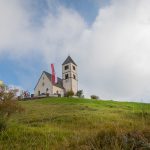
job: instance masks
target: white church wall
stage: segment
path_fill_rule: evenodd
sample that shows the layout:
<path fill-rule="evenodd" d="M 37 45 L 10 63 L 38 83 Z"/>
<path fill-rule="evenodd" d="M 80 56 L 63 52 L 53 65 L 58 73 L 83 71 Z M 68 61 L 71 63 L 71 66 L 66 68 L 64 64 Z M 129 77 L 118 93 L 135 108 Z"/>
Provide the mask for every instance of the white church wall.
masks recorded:
<path fill-rule="evenodd" d="M 78 88 L 78 79 L 77 70 L 77 66 L 73 65 L 75 64 L 70 63 L 68 64 L 66 64 L 62 66 L 62 71 L 63 85 L 66 91 L 70 91 L 71 89 L 76 95 Z M 65 71 L 65 66 L 69 65 L 68 66 L 70 67 L 66 70 Z M 65 75 L 68 74 L 68 79 L 65 78 Z"/>
<path fill-rule="evenodd" d="M 77 66 L 73 65 L 75 64 L 70 64 L 71 70 L 71 72 L 77 74 Z M 74 67 L 75 69 L 76 70 L 73 69 Z"/>
<path fill-rule="evenodd" d="M 72 82 L 72 90 L 74 93 L 75 94 L 76 94 L 78 90 L 78 86 L 77 81 L 73 79 Z"/>
<path fill-rule="evenodd" d="M 70 91 L 71 89 L 71 83 L 69 79 L 65 79 L 67 80 L 63 80 L 63 85 L 65 89 L 65 91 Z"/>
<path fill-rule="evenodd" d="M 53 87 L 53 94 L 61 94 L 61 96 L 64 96 L 64 90 L 61 88 L 54 86 Z"/>
<path fill-rule="evenodd" d="M 64 65 L 63 64 L 62 71 L 63 73 L 67 73 L 69 69 L 70 71 L 71 69 L 71 63 L 69 63 Z M 65 66 L 69 66 L 70 67 L 66 70 L 65 71 Z"/>
<path fill-rule="evenodd" d="M 71 89 L 71 84 L 70 80 L 71 74 L 70 70 L 71 68 L 71 64 L 66 64 L 62 66 L 62 73 L 63 85 L 65 89 L 65 91 L 70 91 Z M 65 66 L 69 66 L 70 67 L 66 70 L 65 71 Z M 68 74 L 68 79 L 65 79 L 65 75 Z"/>
<path fill-rule="evenodd" d="M 45 93 L 52 94 L 53 94 L 52 89 L 52 85 L 50 81 L 46 75 L 44 74 L 46 73 L 43 73 L 39 81 L 37 86 L 36 86 L 34 94 L 36 95 L 34 96 L 40 96 L 38 95 L 44 93 L 47 94 Z"/>
<path fill-rule="evenodd" d="M 71 73 L 72 85 L 72 89 L 75 95 L 77 93 L 78 89 L 78 77 L 77 70 L 77 66 L 76 66 L 73 64 L 71 64 Z M 75 70 L 74 71 L 74 69 L 75 69 Z"/>

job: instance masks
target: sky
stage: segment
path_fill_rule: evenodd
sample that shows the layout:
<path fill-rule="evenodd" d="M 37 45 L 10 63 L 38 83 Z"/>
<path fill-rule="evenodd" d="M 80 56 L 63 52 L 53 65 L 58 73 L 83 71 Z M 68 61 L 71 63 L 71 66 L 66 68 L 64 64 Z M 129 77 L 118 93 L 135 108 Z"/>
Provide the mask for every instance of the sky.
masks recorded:
<path fill-rule="evenodd" d="M 40 75 L 44 70 L 50 72 L 50 64 L 54 62 L 57 76 L 61 77 L 62 71 L 61 65 L 69 54 L 78 65 L 79 89 L 83 89 L 85 96 L 89 96 L 93 94 L 97 95 L 102 99 L 108 99 L 122 101 L 133 101 L 150 103 L 150 34 L 150 0 L 126 0 L 122 1 L 118 0 L 12 0 L 0 0 L 0 80 L 2 80 L 8 85 L 13 85 L 28 91 L 32 93 Z"/>

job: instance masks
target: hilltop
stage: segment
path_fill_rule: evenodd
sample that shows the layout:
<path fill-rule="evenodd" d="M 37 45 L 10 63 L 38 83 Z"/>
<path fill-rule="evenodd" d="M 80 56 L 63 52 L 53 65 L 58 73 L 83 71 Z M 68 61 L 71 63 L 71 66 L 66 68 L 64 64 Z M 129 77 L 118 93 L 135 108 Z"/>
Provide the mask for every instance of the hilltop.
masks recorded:
<path fill-rule="evenodd" d="M 25 101 L 21 101 L 19 102 L 25 110 L 23 113 L 13 115 L 9 121 L 9 125 L 6 131 L 3 131 L 0 135 L 0 149 L 9 149 L 13 150 L 20 149 L 24 150 L 29 149 L 41 149 L 46 150 L 52 149 L 57 150 L 78 149 L 87 150 L 110 149 L 114 150 L 127 149 L 133 149 L 137 148 L 150 149 L 150 104 L 122 102 L 106 101 L 102 101 L 85 99 L 65 98 L 45 98 L 45 99 Z"/>

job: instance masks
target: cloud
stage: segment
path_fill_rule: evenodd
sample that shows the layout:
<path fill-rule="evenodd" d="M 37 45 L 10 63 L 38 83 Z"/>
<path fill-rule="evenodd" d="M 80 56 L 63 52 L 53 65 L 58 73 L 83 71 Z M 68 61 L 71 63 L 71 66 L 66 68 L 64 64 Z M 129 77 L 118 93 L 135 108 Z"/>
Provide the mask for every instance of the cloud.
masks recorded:
<path fill-rule="evenodd" d="M 49 58 L 49 56 L 59 57 L 59 55 L 62 56 L 66 56 L 69 50 L 71 52 L 75 51 L 75 49 L 73 47 L 73 46 L 78 39 L 85 28 L 86 26 L 84 21 L 79 14 L 74 11 L 70 9 L 67 9 L 63 7 L 59 7 L 56 15 L 52 15 L 51 13 L 48 14 L 43 23 L 43 28 L 42 28 L 40 33 L 41 43 L 41 50 L 42 48 L 44 52 L 44 56 L 48 62 Z"/>
<path fill-rule="evenodd" d="M 13 1 L 7 0 L 6 1 L 0 0 L 0 52 L 1 56 L 3 53 L 8 53 L 13 56 L 15 55 L 15 59 L 17 57 L 23 56 L 25 54 L 27 55 L 35 45 L 36 41 L 36 33 L 31 25 L 31 19 L 29 15 L 26 11 L 21 2 L 22 1 L 16 0 Z"/>
<path fill-rule="evenodd" d="M 150 46 L 149 42 L 150 36 L 150 2 L 147 0 L 125 0 L 127 1 L 112 0 L 110 4 L 100 9 L 98 14 L 95 20 L 91 26 L 88 26 L 86 21 L 74 10 L 66 8 L 61 6 L 57 7 L 56 13 L 48 11 L 47 15 L 43 17 L 40 27 L 36 28 L 31 22 L 31 16 L 21 4 L 18 0 L 11 2 L 7 0 L 5 1 L 0 0 L 0 23 L 0 34 L 4 36 L 0 36 L 0 55 L 7 50 L 12 56 L 14 51 L 19 58 L 30 53 L 36 55 L 36 53 L 41 54 L 39 59 L 45 61 L 45 65 L 48 67 L 51 62 L 56 62 L 56 70 L 58 70 L 58 74 L 61 74 L 61 64 L 69 52 L 76 61 L 79 67 L 79 86 L 85 90 L 87 95 L 96 94 L 102 98 L 122 100 L 134 100 L 141 101 L 142 98 L 145 102 L 149 102 L 150 96 L 150 70 L 149 66 L 150 60 Z"/>
<path fill-rule="evenodd" d="M 128 100 L 139 99 L 137 100 L 144 99 L 148 102 L 149 100 L 149 91 L 150 87 L 149 84 L 150 78 L 149 80 L 150 72 L 149 65 L 150 46 L 149 42 L 150 34 L 150 24 L 149 20 L 150 16 L 148 12 L 149 12 L 149 1 L 144 0 L 144 1 L 128 1 L 121 2 L 117 0 L 112 1 L 111 5 L 99 10 L 99 14 L 96 19 L 92 26 L 89 30 L 89 37 L 87 41 L 91 41 L 87 45 L 85 55 L 90 58 L 87 66 L 90 68 L 86 70 L 87 79 L 92 79 L 86 83 L 86 86 L 91 85 L 91 90 L 96 93 L 99 93 L 100 96 L 115 99 L 130 99 Z"/>

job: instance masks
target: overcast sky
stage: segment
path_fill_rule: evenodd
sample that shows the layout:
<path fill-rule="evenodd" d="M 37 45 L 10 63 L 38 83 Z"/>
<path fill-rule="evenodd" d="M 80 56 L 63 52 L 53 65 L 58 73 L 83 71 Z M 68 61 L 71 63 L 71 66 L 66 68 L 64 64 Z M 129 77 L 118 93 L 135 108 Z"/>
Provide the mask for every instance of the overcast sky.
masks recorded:
<path fill-rule="evenodd" d="M 3 80 L 6 84 L 19 86 L 26 90 L 33 92 L 36 83 L 43 70 L 50 72 L 50 64 L 54 62 L 57 75 L 61 77 L 61 65 L 68 55 L 70 55 L 78 65 L 79 81 L 79 89 L 83 89 L 86 96 L 93 94 L 97 95 L 102 99 L 125 100 L 129 101 L 150 102 L 150 0 L 0 0 L 0 80 Z"/>

